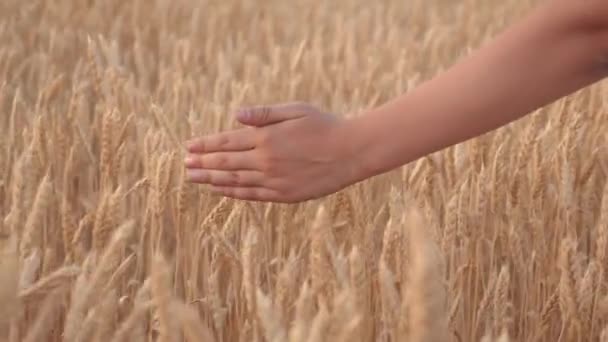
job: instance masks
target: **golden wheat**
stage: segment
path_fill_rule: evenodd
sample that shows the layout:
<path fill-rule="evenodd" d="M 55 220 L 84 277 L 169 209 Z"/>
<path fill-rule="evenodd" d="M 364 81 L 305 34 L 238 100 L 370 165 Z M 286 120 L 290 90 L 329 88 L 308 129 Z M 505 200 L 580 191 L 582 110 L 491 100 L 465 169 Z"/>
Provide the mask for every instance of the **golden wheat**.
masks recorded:
<path fill-rule="evenodd" d="M 315 201 L 291 205 L 240 202 L 211 195 L 205 187 L 185 183 L 182 140 L 236 126 L 230 114 L 239 106 L 306 100 L 339 115 L 354 115 L 415 87 L 474 50 L 521 16 L 538 1 L 433 0 L 389 1 L 338 0 L 334 1 L 163 0 L 149 1 L 2 0 L 0 12 L 0 341 L 219 341 L 277 341 L 300 342 L 345 341 L 608 341 L 608 291 L 606 269 L 608 234 L 608 160 L 604 152 L 606 122 L 605 83 L 600 83 L 540 109 L 525 119 Z"/>

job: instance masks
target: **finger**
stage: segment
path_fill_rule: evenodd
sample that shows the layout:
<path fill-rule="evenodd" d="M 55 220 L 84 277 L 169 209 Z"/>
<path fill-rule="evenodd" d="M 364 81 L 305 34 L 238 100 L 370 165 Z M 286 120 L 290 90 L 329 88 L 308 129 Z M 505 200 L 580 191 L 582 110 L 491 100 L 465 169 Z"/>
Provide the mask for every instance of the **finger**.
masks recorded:
<path fill-rule="evenodd" d="M 186 143 L 188 152 L 193 153 L 205 153 L 225 151 L 239 151 L 252 149 L 254 146 L 254 139 L 251 133 L 250 129 L 240 129 L 238 130 L 225 132 L 202 137 L 195 138 L 190 140 Z"/>
<path fill-rule="evenodd" d="M 277 201 L 280 197 L 278 193 L 274 190 L 264 188 L 260 187 L 230 187 L 212 186 L 211 191 L 215 193 L 229 198 L 252 201 Z"/>
<path fill-rule="evenodd" d="M 304 116 L 315 110 L 312 106 L 304 103 L 287 103 L 268 106 L 259 106 L 240 109 L 237 113 L 237 120 L 244 125 L 260 127 L 280 122 L 299 118 Z"/>
<path fill-rule="evenodd" d="M 245 187 L 258 186 L 262 185 L 264 178 L 263 172 L 246 170 L 242 171 L 225 171 L 196 169 L 191 169 L 187 171 L 187 179 L 189 182 L 203 184 L 209 184 L 217 186 Z"/>
<path fill-rule="evenodd" d="M 246 151 L 244 152 L 219 152 L 207 154 L 189 154 L 185 159 L 186 168 L 191 169 L 202 169 L 225 170 L 252 170 L 257 169 L 256 154 L 252 151 Z"/>

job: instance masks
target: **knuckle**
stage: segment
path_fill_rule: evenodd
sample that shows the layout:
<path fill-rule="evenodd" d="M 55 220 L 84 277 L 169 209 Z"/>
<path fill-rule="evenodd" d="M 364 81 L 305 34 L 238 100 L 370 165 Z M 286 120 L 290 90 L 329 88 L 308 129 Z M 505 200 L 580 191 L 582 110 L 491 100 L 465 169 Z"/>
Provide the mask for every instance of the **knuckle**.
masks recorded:
<path fill-rule="evenodd" d="M 219 167 L 220 168 L 226 167 L 228 162 L 226 156 L 222 155 L 217 155 L 214 162 L 215 166 Z"/>
<path fill-rule="evenodd" d="M 229 172 L 228 183 L 231 185 L 239 185 L 241 182 L 241 178 L 239 173 L 235 171 L 231 171 L 233 172 Z"/>
<path fill-rule="evenodd" d="M 276 171 L 276 164 L 275 164 L 273 159 L 270 155 L 266 154 L 262 156 L 260 163 L 260 167 L 263 172 L 269 175 L 274 175 Z"/>
<path fill-rule="evenodd" d="M 211 172 L 204 172 L 201 176 L 201 180 L 206 183 L 213 184 L 214 184 L 214 178 Z"/>
<path fill-rule="evenodd" d="M 230 137 L 227 135 L 222 135 L 218 137 L 218 141 L 217 143 L 219 148 L 227 146 L 230 142 Z"/>

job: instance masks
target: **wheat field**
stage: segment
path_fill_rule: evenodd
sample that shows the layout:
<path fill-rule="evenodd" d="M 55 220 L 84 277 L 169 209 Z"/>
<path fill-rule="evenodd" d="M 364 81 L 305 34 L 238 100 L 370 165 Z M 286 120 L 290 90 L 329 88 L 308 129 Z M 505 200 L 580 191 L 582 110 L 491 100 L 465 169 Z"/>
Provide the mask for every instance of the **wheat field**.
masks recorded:
<path fill-rule="evenodd" d="M 547 106 L 508 126 L 426 157 L 322 199 L 296 204 L 242 202 L 211 195 L 205 188 L 184 182 L 184 140 L 237 126 L 230 113 L 241 106 L 293 101 L 308 101 L 339 115 L 352 115 L 400 95 L 452 65 L 526 13 L 538 2 L 518 0 L 412 0 L 406 1 L 322 0 L 103 0 L 1 0 L 0 11 L 0 341 L 162 341 L 267 341 L 271 342 L 372 341 L 608 341 L 608 245 L 608 159 L 606 155 L 606 84 L 600 83 Z"/>

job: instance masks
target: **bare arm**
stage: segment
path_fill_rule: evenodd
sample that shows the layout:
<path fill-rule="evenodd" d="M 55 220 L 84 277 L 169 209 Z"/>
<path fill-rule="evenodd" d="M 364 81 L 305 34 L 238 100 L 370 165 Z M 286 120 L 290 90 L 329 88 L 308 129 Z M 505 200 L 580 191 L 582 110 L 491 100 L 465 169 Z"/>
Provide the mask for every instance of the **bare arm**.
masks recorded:
<path fill-rule="evenodd" d="M 348 130 L 355 132 L 352 136 L 360 137 L 357 141 L 357 150 L 364 159 L 362 164 L 365 169 L 361 175 L 365 178 L 391 169 L 433 152 L 487 132 L 519 118 L 538 108 L 602 79 L 608 70 L 602 57 L 606 55 L 608 18 L 608 1 L 557 1 L 548 2 L 521 22 L 505 32 L 479 51 L 429 82 L 423 84 L 409 93 L 379 107 L 352 122 Z"/>
<path fill-rule="evenodd" d="M 240 199 L 285 202 L 297 202 L 324 196 L 357 182 L 403 165 L 423 156 L 487 132 L 522 117 L 532 111 L 600 80 L 607 75 L 608 37 L 608 0 L 550 0 L 473 55 L 464 59 L 446 72 L 405 94 L 354 119 L 339 120 L 307 104 L 285 104 L 244 109 L 237 116 L 239 121 L 249 127 L 194 139 L 188 145 L 189 156 L 185 159 L 189 181 L 212 185 L 214 191 L 226 196 Z"/>

